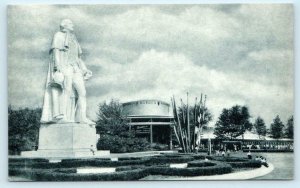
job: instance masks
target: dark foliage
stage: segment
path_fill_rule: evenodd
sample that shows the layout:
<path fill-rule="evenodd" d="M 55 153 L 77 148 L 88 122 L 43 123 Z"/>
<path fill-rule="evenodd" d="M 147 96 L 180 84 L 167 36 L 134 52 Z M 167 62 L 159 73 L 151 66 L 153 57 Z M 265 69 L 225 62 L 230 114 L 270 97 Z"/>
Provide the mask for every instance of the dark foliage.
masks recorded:
<path fill-rule="evenodd" d="M 160 156 L 157 156 L 141 158 L 128 158 L 118 161 L 112 161 L 105 159 L 72 159 L 64 160 L 59 163 L 52 163 L 36 160 L 37 161 L 18 160 L 14 160 L 10 163 L 9 172 L 9 176 L 23 176 L 36 181 L 109 181 L 116 180 L 120 181 L 127 180 L 137 180 L 149 175 L 190 176 L 212 175 L 219 174 L 229 173 L 232 171 L 232 167 L 228 164 L 216 161 L 205 162 L 201 161 L 189 162 L 194 160 L 193 156 L 177 155 L 164 155 Z M 112 173 L 96 174 L 76 174 L 76 167 L 89 167 L 87 166 L 98 167 L 116 167 L 116 172 Z M 186 162 L 190 164 L 188 168 L 182 169 L 168 167 L 170 163 L 181 163 Z M 13 164 L 18 162 L 20 163 L 31 162 L 22 167 Z"/>
<path fill-rule="evenodd" d="M 258 135 L 261 136 L 265 136 L 267 132 L 266 127 L 264 120 L 260 117 L 256 117 L 258 118 L 255 120 L 254 126 L 256 129 Z"/>
<path fill-rule="evenodd" d="M 138 152 L 141 151 L 145 151 L 150 149 L 150 145 L 146 138 L 127 137 L 123 137 L 116 135 L 101 135 L 99 141 L 98 139 L 97 148 L 99 150 L 110 150 L 110 152 L 115 153 Z"/>
<path fill-rule="evenodd" d="M 272 125 L 271 123 L 270 131 L 271 137 L 277 139 L 282 138 L 284 135 L 283 131 L 284 125 L 280 119 L 278 115 L 277 115 L 275 119 L 274 118 Z"/>
<path fill-rule="evenodd" d="M 97 133 L 101 135 L 117 135 L 121 137 L 133 137 L 133 132 L 129 131 L 129 129 L 128 120 L 122 116 L 122 105 L 117 101 L 119 100 L 111 100 L 108 104 L 104 102 L 99 105 L 98 115 L 96 123 Z"/>
<path fill-rule="evenodd" d="M 294 137 L 294 123 L 293 116 L 292 116 L 288 119 L 285 131 L 285 136 L 288 138 L 293 139 Z"/>
<path fill-rule="evenodd" d="M 229 157 L 214 157 L 214 160 L 225 162 L 229 164 L 234 168 L 257 168 L 261 167 L 262 163 L 259 161 L 249 159 L 245 158 Z"/>
<path fill-rule="evenodd" d="M 192 161 L 188 163 L 188 167 L 205 167 L 210 166 L 214 166 L 217 164 L 214 162 L 210 162 L 200 160 L 200 161 L 195 160 L 197 161 Z"/>
<path fill-rule="evenodd" d="M 8 136 L 9 142 L 8 140 L 9 145 L 8 147 L 10 156 L 11 155 L 21 154 L 20 153 L 21 151 L 32 150 L 36 150 L 35 146 L 39 145 L 38 144 L 38 133 L 40 125 L 40 119 L 42 110 L 39 108 L 35 109 L 31 109 L 25 108 L 26 109 L 13 110 L 9 105 L 8 112 Z"/>
<path fill-rule="evenodd" d="M 193 129 L 195 125 L 195 111 L 199 113 L 204 114 L 204 118 L 201 118 L 199 123 L 205 127 L 211 121 L 213 117 L 211 113 L 207 107 L 203 108 L 198 107 L 200 106 L 195 106 L 191 105 L 190 107 L 189 105 L 189 119 L 190 125 L 193 127 L 190 129 Z M 187 112 L 187 105 L 183 104 L 181 105 L 183 106 L 178 107 L 178 113 L 181 124 L 182 125 L 187 125 L 183 122 L 187 122 L 187 115 L 182 112 Z M 182 127 L 185 129 L 188 127 Z"/>
<path fill-rule="evenodd" d="M 150 174 L 155 175 L 159 175 L 178 176 L 200 176 L 211 175 L 224 174 L 232 172 L 232 167 L 228 164 L 215 161 L 210 163 L 206 163 L 207 165 L 207 166 L 200 166 L 204 163 L 201 161 L 198 162 L 200 163 L 197 167 L 197 162 L 191 163 L 193 164 L 192 166 L 194 167 L 182 168 L 170 168 L 155 166 L 157 167 L 151 167 L 150 170 Z M 210 164 L 212 163 L 215 165 L 209 165 L 207 164 Z"/>
<path fill-rule="evenodd" d="M 98 150 L 109 150 L 114 153 L 135 152 L 141 151 L 145 151 L 150 149 L 150 143 L 144 138 L 139 138 L 135 136 L 134 132 L 129 129 L 128 120 L 122 116 L 122 105 L 116 100 L 112 100 L 107 104 L 105 102 L 99 105 L 98 118 L 96 125 L 97 133 L 100 134 L 100 139 L 98 140 L 97 147 Z"/>
<path fill-rule="evenodd" d="M 229 109 L 223 109 L 222 113 L 221 113 L 217 122 L 216 125 L 214 133 L 219 139 L 232 139 L 244 134 L 245 130 L 251 130 L 252 126 L 252 125 L 249 120 L 250 116 L 248 108 L 246 106 L 242 106 L 236 105 Z"/>

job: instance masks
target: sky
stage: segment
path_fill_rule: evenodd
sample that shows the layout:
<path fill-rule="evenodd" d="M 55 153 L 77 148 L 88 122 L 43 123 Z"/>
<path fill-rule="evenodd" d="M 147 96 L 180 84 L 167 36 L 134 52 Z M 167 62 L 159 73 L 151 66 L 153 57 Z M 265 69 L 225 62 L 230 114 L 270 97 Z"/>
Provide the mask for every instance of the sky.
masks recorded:
<path fill-rule="evenodd" d="M 8 103 L 14 108 L 34 108 L 42 106 L 49 59 L 49 50 L 53 36 L 59 29 L 59 25 L 62 19 L 69 18 L 74 22 L 75 33 L 83 50 L 83 59 L 88 67 L 93 73 L 93 78 L 86 82 L 88 112 L 88 116 L 95 120 L 99 103 L 113 99 L 117 99 L 121 102 L 143 99 L 157 99 L 169 102 L 173 94 L 178 101 L 181 97 L 184 101 L 188 91 L 190 104 L 194 104 L 195 97 L 199 98 L 202 92 L 207 95 L 207 106 L 213 114 L 212 125 L 216 122 L 223 108 L 229 108 L 235 105 L 246 105 L 249 109 L 253 120 L 258 116 L 262 117 L 268 126 L 278 114 L 284 123 L 293 114 L 294 104 L 294 96 L 293 7 L 287 4 L 235 4 L 219 5 L 214 5 L 75 5 L 36 5 L 10 6 L 8 11 Z"/>

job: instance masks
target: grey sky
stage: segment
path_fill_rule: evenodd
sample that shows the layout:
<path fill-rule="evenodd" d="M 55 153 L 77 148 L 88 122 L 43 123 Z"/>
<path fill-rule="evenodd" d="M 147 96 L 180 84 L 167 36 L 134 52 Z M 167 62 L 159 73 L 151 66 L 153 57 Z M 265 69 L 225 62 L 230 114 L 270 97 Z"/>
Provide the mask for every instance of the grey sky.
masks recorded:
<path fill-rule="evenodd" d="M 253 117 L 260 115 L 269 124 L 278 113 L 284 122 L 293 114 L 293 9 L 291 5 L 267 5 L 134 5 L 46 6 L 14 6 L 9 8 L 8 15 L 8 61 L 9 103 L 14 107 L 41 107 L 49 58 L 48 53 L 52 37 L 59 28 L 60 21 L 64 18 L 70 18 L 75 23 L 75 32 L 83 49 L 85 63 L 93 72 L 94 77 L 86 83 L 88 99 L 88 113 L 94 119 L 99 102 L 108 101 L 112 98 L 116 98 L 123 102 L 140 99 L 151 98 L 160 99 L 168 102 L 173 94 L 178 98 L 185 98 L 185 93 L 189 91 L 191 101 L 202 92 L 208 94 L 208 107 L 212 110 L 215 122 L 221 110 L 236 104 L 248 106 Z"/>

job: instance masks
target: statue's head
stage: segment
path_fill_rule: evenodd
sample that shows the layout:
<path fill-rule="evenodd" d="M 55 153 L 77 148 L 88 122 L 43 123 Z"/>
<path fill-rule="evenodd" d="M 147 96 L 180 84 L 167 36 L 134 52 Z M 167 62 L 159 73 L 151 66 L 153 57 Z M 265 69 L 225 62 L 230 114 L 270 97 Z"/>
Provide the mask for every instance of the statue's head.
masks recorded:
<path fill-rule="evenodd" d="M 73 22 L 69 19 L 63 19 L 61 22 L 60 27 L 61 31 L 73 31 L 74 30 L 73 26 L 74 28 Z"/>

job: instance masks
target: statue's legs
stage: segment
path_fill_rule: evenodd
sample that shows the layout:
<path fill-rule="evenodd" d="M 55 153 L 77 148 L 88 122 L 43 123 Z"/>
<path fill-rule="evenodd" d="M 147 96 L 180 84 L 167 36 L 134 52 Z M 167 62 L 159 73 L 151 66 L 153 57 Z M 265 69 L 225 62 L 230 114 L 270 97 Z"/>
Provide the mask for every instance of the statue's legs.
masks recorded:
<path fill-rule="evenodd" d="M 77 72 L 73 74 L 73 86 L 77 92 L 78 96 L 77 107 L 75 117 L 75 121 L 78 122 L 91 124 L 95 124 L 93 121 L 89 120 L 86 116 L 86 91 L 85 87 L 84 80 L 83 76 L 81 72 Z"/>
<path fill-rule="evenodd" d="M 71 66 L 70 68 L 66 68 L 64 71 L 64 81 L 63 96 L 61 106 L 64 116 L 63 122 L 64 121 L 69 122 L 74 122 L 74 116 L 72 115 L 74 110 L 75 109 L 71 109 L 74 108 L 72 104 L 73 90 L 73 70 Z"/>

